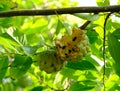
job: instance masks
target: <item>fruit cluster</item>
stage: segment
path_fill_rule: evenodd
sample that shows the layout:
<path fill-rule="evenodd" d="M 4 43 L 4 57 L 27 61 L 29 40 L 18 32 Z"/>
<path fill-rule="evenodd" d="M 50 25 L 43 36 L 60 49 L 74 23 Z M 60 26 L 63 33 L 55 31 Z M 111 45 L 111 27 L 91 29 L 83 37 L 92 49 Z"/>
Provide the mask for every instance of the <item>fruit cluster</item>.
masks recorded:
<path fill-rule="evenodd" d="M 40 69 L 46 71 L 48 73 L 59 71 L 64 65 L 67 61 L 71 61 L 73 62 L 81 60 L 88 52 L 89 50 L 89 41 L 87 36 L 86 33 L 79 28 L 73 28 L 72 30 L 72 34 L 70 35 L 64 35 L 61 39 L 61 40 L 55 42 L 56 48 L 57 49 L 53 51 L 47 50 L 49 51 L 45 51 L 41 53 L 40 52 L 39 59 L 40 57 L 39 61 L 39 65 Z"/>

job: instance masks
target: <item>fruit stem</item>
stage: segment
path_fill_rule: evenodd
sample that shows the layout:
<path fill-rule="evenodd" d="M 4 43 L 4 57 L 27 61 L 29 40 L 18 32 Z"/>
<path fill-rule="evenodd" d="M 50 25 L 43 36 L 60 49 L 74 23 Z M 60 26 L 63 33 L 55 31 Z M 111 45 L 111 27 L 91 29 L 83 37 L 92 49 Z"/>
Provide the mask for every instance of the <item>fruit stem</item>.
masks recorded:
<path fill-rule="evenodd" d="M 86 21 L 83 25 L 79 27 L 82 31 L 83 30 L 87 27 L 90 22 L 91 24 L 91 21 Z"/>

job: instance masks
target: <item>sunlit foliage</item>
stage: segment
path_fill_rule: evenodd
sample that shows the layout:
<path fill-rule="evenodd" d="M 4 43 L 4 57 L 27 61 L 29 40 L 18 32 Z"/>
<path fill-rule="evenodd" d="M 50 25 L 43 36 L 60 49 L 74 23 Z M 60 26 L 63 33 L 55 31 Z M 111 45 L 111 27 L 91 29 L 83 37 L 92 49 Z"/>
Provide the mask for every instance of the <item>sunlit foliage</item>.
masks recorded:
<path fill-rule="evenodd" d="M 120 32 L 119 13 L 113 13 L 107 21 L 106 28 L 106 40 L 103 40 L 104 33 L 103 30 L 106 15 L 108 14 L 103 12 L 96 15 L 90 14 L 92 13 L 86 14 L 77 14 L 57 15 L 45 16 L 17 16 L 5 18 L 0 18 L 0 91 L 53 91 L 57 90 L 68 91 L 103 91 L 104 88 L 106 91 L 120 91 L 120 77 L 119 79 L 120 73 Z M 84 31 L 85 31 L 89 39 L 90 45 L 90 52 L 82 59 L 77 62 L 67 62 L 63 68 L 59 71 L 55 72 L 49 74 L 44 71 L 40 70 L 37 58 L 35 57 L 38 53 L 43 52 L 49 49 L 53 50 L 55 47 L 55 41 L 60 40 L 63 35 L 72 33 L 72 27 L 80 27 L 86 20 L 90 20 L 91 22 Z M 73 7 L 79 6 L 79 2 L 75 0 L 0 0 L 0 11 L 18 10 L 31 9 L 47 9 L 67 7 Z M 96 0 L 96 4 L 99 6 L 111 5 L 110 4 L 109 0 Z M 105 66 L 104 67 L 103 50 L 103 41 L 107 41 L 105 45 L 106 50 L 105 54 L 106 54 Z M 48 60 L 49 62 L 49 57 L 44 55 Z M 103 82 L 103 76 L 105 80 Z M 118 5 L 120 1 L 118 0 Z M 104 85 L 107 87 L 105 89 Z M 102 75 L 105 73 L 105 76 Z"/>

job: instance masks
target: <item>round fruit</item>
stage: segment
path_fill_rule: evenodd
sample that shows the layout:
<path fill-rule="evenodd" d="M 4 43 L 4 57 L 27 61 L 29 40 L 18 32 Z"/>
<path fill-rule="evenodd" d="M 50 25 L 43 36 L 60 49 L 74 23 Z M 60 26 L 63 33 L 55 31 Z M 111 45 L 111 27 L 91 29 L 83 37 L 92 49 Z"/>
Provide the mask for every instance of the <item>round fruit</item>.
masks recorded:
<path fill-rule="evenodd" d="M 65 63 L 65 61 L 60 58 L 56 53 L 56 51 L 47 50 L 47 51 L 42 52 L 38 54 L 38 58 L 39 66 L 40 70 L 44 70 L 45 72 L 50 73 L 55 72 L 61 70 L 62 66 L 63 67 Z"/>
<path fill-rule="evenodd" d="M 60 57 L 66 59 L 68 61 L 78 61 L 82 59 L 84 57 L 85 57 L 89 50 L 89 40 L 85 32 L 83 31 L 79 28 L 73 28 L 72 30 L 72 34 L 70 35 L 64 35 L 61 39 L 61 40 L 54 42 L 56 43 L 57 53 Z"/>

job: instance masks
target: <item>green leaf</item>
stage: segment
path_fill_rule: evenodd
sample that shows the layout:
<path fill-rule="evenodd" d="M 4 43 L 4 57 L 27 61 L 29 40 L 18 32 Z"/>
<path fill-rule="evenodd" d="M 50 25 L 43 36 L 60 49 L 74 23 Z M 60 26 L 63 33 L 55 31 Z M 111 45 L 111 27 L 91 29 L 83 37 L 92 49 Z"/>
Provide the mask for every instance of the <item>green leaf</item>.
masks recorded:
<path fill-rule="evenodd" d="M 106 29 L 107 31 L 105 32 L 109 33 L 109 32 L 112 28 L 112 20 L 110 19 L 108 19 L 106 25 Z"/>
<path fill-rule="evenodd" d="M 2 84 L 2 91 L 15 91 L 14 86 L 11 82 L 10 79 L 5 79 L 4 84 Z"/>
<path fill-rule="evenodd" d="M 118 64 L 114 63 L 114 65 L 113 65 L 116 73 L 119 77 L 120 75 L 120 66 Z"/>
<path fill-rule="evenodd" d="M 3 0 L 1 1 L 0 2 L 0 11 L 10 10 L 10 8 L 14 7 L 14 2 L 13 4 L 12 0 Z"/>
<path fill-rule="evenodd" d="M 106 5 L 110 5 L 110 0 L 104 0 L 103 4 L 104 2 L 104 5 L 108 6 Z"/>
<path fill-rule="evenodd" d="M 14 37 L 7 33 L 3 33 L 1 36 L 4 38 L 8 39 L 10 42 L 10 40 L 14 42 L 16 42 L 13 44 L 17 43 L 18 44 L 20 44 L 20 42 L 14 38 Z"/>
<path fill-rule="evenodd" d="M 118 84 L 116 87 L 117 90 L 120 90 L 120 86 Z"/>
<path fill-rule="evenodd" d="M 43 46 L 45 44 L 45 40 L 43 36 L 40 34 L 39 37 L 40 41 L 39 39 L 39 46 Z"/>
<path fill-rule="evenodd" d="M 71 83 L 70 89 L 69 87 L 68 91 L 88 91 L 94 88 L 94 86 L 84 85 L 85 84 L 80 84 L 80 82 L 76 82 L 72 84 Z"/>
<path fill-rule="evenodd" d="M 31 91 L 43 91 L 43 87 L 41 86 L 36 86 L 38 87 L 34 87 Z"/>
<path fill-rule="evenodd" d="M 89 61 L 83 60 L 85 61 L 75 62 L 68 62 L 66 66 L 69 68 L 71 68 L 77 70 L 96 70 L 95 66 L 91 63 Z"/>
<path fill-rule="evenodd" d="M 87 20 L 91 21 L 94 21 L 99 19 L 100 15 L 99 17 L 99 14 L 94 14 L 96 15 L 91 15 L 91 17 Z"/>
<path fill-rule="evenodd" d="M 120 28 L 119 28 L 115 30 L 112 34 L 118 39 L 120 39 Z"/>
<path fill-rule="evenodd" d="M 99 19 L 100 16 L 97 14 L 93 15 L 89 14 L 75 14 L 73 15 L 83 19 L 91 21 L 95 21 L 95 20 Z"/>
<path fill-rule="evenodd" d="M 65 29 L 69 35 L 70 33 L 71 35 L 71 31 L 72 32 L 68 23 L 62 22 L 62 21 L 58 19 L 58 22 L 55 34 L 58 35 L 61 29 L 64 28 L 65 28 Z"/>
<path fill-rule="evenodd" d="M 55 34 L 58 35 L 60 31 L 63 27 L 63 26 L 62 22 L 58 19 L 57 27 L 56 30 Z"/>
<path fill-rule="evenodd" d="M 76 14 L 78 13 L 74 14 L 73 15 L 83 19 L 87 20 L 92 16 L 89 14 Z"/>
<path fill-rule="evenodd" d="M 34 47 L 30 46 L 24 46 L 22 47 L 24 51 L 27 55 L 31 55 L 35 54 L 36 50 L 37 52 L 38 46 L 32 46 Z"/>
<path fill-rule="evenodd" d="M 87 28 L 87 30 L 90 30 L 94 28 L 94 29 L 100 25 L 96 24 L 90 24 Z"/>
<path fill-rule="evenodd" d="M 112 22 L 112 26 L 116 29 L 118 29 L 119 28 L 120 30 L 120 23 L 114 22 Z"/>
<path fill-rule="evenodd" d="M 6 56 L 1 56 L 0 59 L 0 84 L 2 79 L 4 77 L 8 68 L 8 57 Z"/>
<path fill-rule="evenodd" d="M 70 34 L 73 32 L 71 30 L 73 29 L 71 29 L 69 24 L 67 23 L 63 23 L 64 28 L 65 28 L 67 33 Z"/>
<path fill-rule="evenodd" d="M 97 5 L 100 6 L 106 6 L 110 5 L 110 0 L 95 0 L 97 1 Z"/>
<path fill-rule="evenodd" d="M 108 36 L 108 45 L 109 51 L 114 60 L 115 60 L 116 64 L 120 66 L 120 43 L 116 37 L 115 38 L 114 34 L 109 33 Z"/>
<path fill-rule="evenodd" d="M 97 81 L 91 80 L 87 79 L 89 80 L 79 81 L 82 83 L 88 85 L 96 85 L 97 83 Z"/>
<path fill-rule="evenodd" d="M 114 35 L 115 32 L 111 33 L 113 34 L 109 33 L 108 38 L 108 45 L 109 51 L 112 57 L 115 61 L 114 67 L 117 74 L 118 75 L 120 76 L 120 54 L 119 56 L 120 52 L 120 43 L 116 37 Z"/>
<path fill-rule="evenodd" d="M 77 79 L 78 77 L 79 76 L 75 76 L 74 73 L 77 71 L 75 70 L 70 68 L 64 67 L 61 72 L 61 74 L 65 76 L 66 77 L 73 79 Z M 72 73 L 72 74 L 71 75 L 71 73 Z M 78 74 L 79 74 L 79 73 L 78 72 Z"/>
<path fill-rule="evenodd" d="M 16 43 L 8 39 L 4 38 L 0 36 L 0 45 L 1 45 L 5 48 L 11 50 L 9 49 L 16 51 L 17 51 L 15 47 Z"/>
<path fill-rule="evenodd" d="M 42 22 L 44 23 L 38 26 L 33 27 L 31 26 L 30 28 L 29 26 L 26 28 L 20 31 L 23 31 L 21 32 L 27 35 L 32 35 L 33 34 L 40 33 L 40 31 L 43 31 L 46 26 L 46 23 Z M 40 24 L 39 23 L 37 24 L 36 25 Z M 33 25 L 34 26 L 36 24 Z M 43 30 L 40 30 L 41 29 Z"/>
<path fill-rule="evenodd" d="M 100 66 L 100 64 L 93 58 L 91 54 L 89 56 L 88 54 L 85 58 L 86 60 L 90 62 L 95 66 Z"/>
<path fill-rule="evenodd" d="M 22 76 L 18 79 L 17 80 L 18 84 L 22 87 L 24 88 L 28 86 L 32 85 L 33 82 L 32 81 L 31 77 L 27 76 L 28 75 L 24 75 Z"/>
<path fill-rule="evenodd" d="M 4 28 L 9 28 L 11 26 L 13 26 L 11 25 L 15 22 L 13 22 L 13 18 L 11 17 L 7 18 L 1 18 L 0 21 L 0 26 Z"/>
<path fill-rule="evenodd" d="M 10 72 L 11 77 L 16 78 L 18 78 L 25 74 L 29 68 L 30 68 L 32 63 L 32 59 L 30 57 L 18 55 L 16 54 L 14 58 L 15 58 L 11 65 Z"/>
<path fill-rule="evenodd" d="M 89 31 L 91 30 L 87 31 L 87 35 L 89 39 L 89 41 L 91 44 L 95 42 L 98 38 L 98 33 L 95 31 L 93 30 Z"/>

